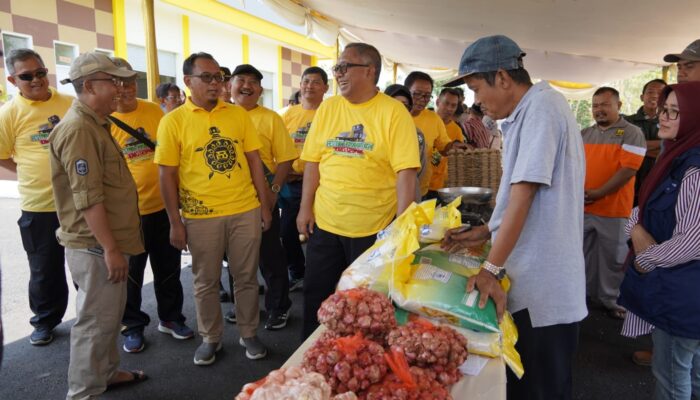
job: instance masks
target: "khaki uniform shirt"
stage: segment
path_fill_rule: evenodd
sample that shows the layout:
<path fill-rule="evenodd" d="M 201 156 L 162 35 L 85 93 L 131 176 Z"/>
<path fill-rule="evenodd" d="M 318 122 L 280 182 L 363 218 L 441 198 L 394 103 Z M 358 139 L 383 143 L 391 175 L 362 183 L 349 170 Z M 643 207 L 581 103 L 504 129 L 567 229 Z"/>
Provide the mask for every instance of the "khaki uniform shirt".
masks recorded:
<path fill-rule="evenodd" d="M 99 246 L 84 217 L 82 211 L 96 204 L 103 203 L 107 216 L 109 227 L 117 243 L 119 250 L 125 254 L 134 255 L 144 252 L 143 241 L 138 210 L 138 198 L 135 184 L 119 147 L 110 134 L 110 123 L 76 99 L 63 119 L 54 129 L 49 138 L 49 148 L 52 182 L 56 207 L 61 227 L 56 231 L 59 243 L 68 248 L 81 249 Z"/>

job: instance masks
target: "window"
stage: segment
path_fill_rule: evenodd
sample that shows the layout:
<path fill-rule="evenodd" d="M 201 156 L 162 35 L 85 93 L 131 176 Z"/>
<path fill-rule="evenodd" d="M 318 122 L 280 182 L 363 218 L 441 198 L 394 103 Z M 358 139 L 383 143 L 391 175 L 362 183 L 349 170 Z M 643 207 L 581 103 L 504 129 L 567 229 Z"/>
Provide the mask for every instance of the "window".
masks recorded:
<path fill-rule="evenodd" d="M 9 32 L 2 32 L 2 36 L 3 48 L 6 56 L 11 50 L 23 48 L 33 48 L 33 44 L 31 36 Z M 18 92 L 18 89 L 13 85 L 8 82 L 6 90 L 7 90 L 8 99 L 19 93 Z M 5 75 L 6 77 L 10 74 L 6 67 L 5 70 Z"/>
<path fill-rule="evenodd" d="M 60 81 L 64 79 L 68 78 L 71 64 L 76 59 L 79 54 L 79 49 L 77 45 L 64 42 L 54 41 L 54 53 L 56 68 L 56 74 L 57 90 L 61 93 L 68 94 L 74 96 L 76 95 L 74 88 L 72 84 L 61 84 Z"/>
<path fill-rule="evenodd" d="M 261 96 L 258 101 L 259 104 L 269 109 L 273 110 L 277 108 L 274 99 L 274 87 L 276 82 L 276 74 L 269 72 L 265 71 L 261 71 L 263 78 L 261 84 L 263 91 Z"/>
<path fill-rule="evenodd" d="M 106 49 L 95 48 L 95 50 L 94 50 L 96 53 L 100 53 L 105 55 L 109 57 L 113 57 L 114 55 L 114 51 Z"/>
<path fill-rule="evenodd" d="M 137 79 L 137 97 L 142 98 L 148 98 L 147 77 L 146 73 L 147 69 L 147 62 L 145 48 L 141 46 L 129 44 L 127 49 L 128 53 L 128 60 L 134 70 L 138 72 Z M 172 52 L 158 50 L 158 62 L 160 83 L 176 83 L 177 59 L 177 54 Z"/>

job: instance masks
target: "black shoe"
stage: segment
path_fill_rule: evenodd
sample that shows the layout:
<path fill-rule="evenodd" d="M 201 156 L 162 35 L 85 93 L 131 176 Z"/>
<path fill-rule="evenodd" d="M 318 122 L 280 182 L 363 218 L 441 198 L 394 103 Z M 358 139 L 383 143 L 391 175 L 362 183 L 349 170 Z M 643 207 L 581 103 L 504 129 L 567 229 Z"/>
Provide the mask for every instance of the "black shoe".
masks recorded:
<path fill-rule="evenodd" d="M 29 340 L 31 345 L 37 346 L 41 346 L 46 345 L 52 342 L 54 337 L 53 338 L 52 330 L 44 327 L 39 327 L 34 330 L 30 336 Z"/>
<path fill-rule="evenodd" d="M 235 324 L 237 321 L 235 311 L 235 309 L 232 309 L 226 313 L 224 317 L 225 320 L 230 323 Z"/>
<path fill-rule="evenodd" d="M 219 294 L 220 298 L 220 302 L 223 303 L 230 302 L 231 300 L 230 296 L 229 295 L 226 291 L 225 289 L 220 289 Z"/>
<path fill-rule="evenodd" d="M 283 328 L 287 325 L 288 313 L 280 313 L 274 312 L 269 315 L 267 320 L 265 324 L 265 329 L 270 330 L 278 330 Z"/>

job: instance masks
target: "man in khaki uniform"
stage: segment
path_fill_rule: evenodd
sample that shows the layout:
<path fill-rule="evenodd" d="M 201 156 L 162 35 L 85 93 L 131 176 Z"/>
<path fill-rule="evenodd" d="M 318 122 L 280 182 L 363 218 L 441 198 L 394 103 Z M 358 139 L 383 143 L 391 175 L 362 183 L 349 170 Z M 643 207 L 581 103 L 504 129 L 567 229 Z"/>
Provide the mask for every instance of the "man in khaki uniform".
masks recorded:
<path fill-rule="evenodd" d="M 72 82 L 78 98 L 49 137 L 49 147 L 52 183 L 60 227 L 56 233 L 59 241 L 66 249 L 66 257 L 72 277 L 79 287 L 76 303 L 77 313 L 76 321 L 71 331 L 71 343 L 67 399 L 90 399 L 98 396 L 112 385 L 139 382 L 146 378 L 142 371 L 126 371 L 118 369 L 120 357 L 117 348 L 117 339 L 126 300 L 126 280 L 128 272 L 128 257 L 145 252 L 140 227 L 136 187 L 119 147 L 110 134 L 110 125 L 106 117 L 115 111 L 123 83 L 121 78 L 133 78 L 137 73 L 118 68 L 106 55 L 93 52 L 83 54 L 76 58 L 64 83 Z"/>

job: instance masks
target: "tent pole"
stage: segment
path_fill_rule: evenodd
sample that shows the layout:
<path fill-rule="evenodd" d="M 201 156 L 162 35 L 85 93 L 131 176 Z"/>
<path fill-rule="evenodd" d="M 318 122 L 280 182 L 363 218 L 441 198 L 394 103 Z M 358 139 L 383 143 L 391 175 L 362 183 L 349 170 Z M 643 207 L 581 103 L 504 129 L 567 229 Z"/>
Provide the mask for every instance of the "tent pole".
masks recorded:
<path fill-rule="evenodd" d="M 397 82 L 397 75 L 398 65 L 397 63 L 393 63 L 393 84 L 396 84 Z"/>

